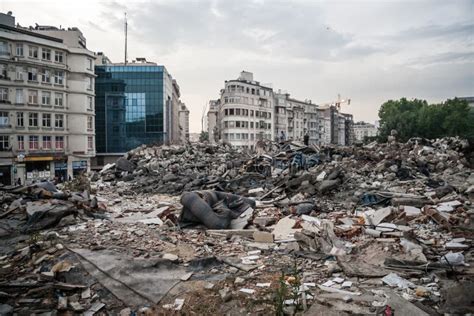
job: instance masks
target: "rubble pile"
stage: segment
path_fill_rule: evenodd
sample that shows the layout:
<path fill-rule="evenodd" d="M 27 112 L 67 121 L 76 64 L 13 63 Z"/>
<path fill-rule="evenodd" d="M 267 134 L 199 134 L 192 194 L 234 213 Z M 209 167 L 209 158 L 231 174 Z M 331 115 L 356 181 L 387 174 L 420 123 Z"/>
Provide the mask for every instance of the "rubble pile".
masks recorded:
<path fill-rule="evenodd" d="M 133 183 L 133 189 L 142 192 L 164 193 L 171 194 L 179 194 L 185 191 L 190 191 L 204 187 L 214 188 L 222 178 L 236 176 L 227 171 L 239 166 L 249 156 L 239 151 L 235 150 L 230 147 L 202 144 L 183 146 L 142 146 L 129 152 L 114 163 L 106 165 L 98 175 L 93 176 L 93 180 L 101 179 L 105 182 L 114 182 L 121 181 Z"/>
<path fill-rule="evenodd" d="M 92 176 L 90 186 L 83 183 L 65 186 L 87 191 L 69 193 L 43 188 L 1 188 L 0 197 L 3 207 L 0 222 L 3 234 L 0 258 L 2 312 L 31 314 L 72 312 L 88 314 L 228 314 L 345 315 L 356 314 L 379 315 L 429 315 L 473 313 L 473 253 L 474 177 L 468 143 L 458 138 L 445 138 L 436 140 L 412 139 L 406 143 L 395 142 L 349 147 L 315 147 L 292 142 L 260 144 L 255 155 L 219 145 L 195 144 L 184 146 L 141 146 Z M 28 223 L 31 211 L 44 209 L 52 216 L 40 217 L 39 226 Z M 55 211 L 67 214 L 58 221 L 54 218 Z"/>

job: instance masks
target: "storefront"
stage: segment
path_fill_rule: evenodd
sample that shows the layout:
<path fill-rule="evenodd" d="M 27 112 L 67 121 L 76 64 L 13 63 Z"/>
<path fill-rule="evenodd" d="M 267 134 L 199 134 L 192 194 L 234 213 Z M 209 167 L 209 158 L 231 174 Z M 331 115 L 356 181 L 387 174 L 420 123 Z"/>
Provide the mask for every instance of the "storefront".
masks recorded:
<path fill-rule="evenodd" d="M 83 173 L 87 173 L 88 165 L 87 160 L 82 160 L 80 161 L 74 161 L 72 162 L 73 176 L 74 177 Z"/>
<path fill-rule="evenodd" d="M 12 174 L 11 169 L 12 171 L 12 166 L 10 165 L 0 165 L 0 184 L 7 185 L 11 185 L 12 183 Z"/>
<path fill-rule="evenodd" d="M 54 172 L 55 179 L 59 182 L 63 182 L 67 180 L 68 179 L 67 174 L 67 161 L 61 161 L 55 161 L 54 164 L 54 168 L 55 174 Z"/>
<path fill-rule="evenodd" d="M 25 157 L 26 177 L 26 183 L 31 183 L 38 182 L 51 179 L 53 175 L 51 165 L 52 165 L 53 157 Z"/>

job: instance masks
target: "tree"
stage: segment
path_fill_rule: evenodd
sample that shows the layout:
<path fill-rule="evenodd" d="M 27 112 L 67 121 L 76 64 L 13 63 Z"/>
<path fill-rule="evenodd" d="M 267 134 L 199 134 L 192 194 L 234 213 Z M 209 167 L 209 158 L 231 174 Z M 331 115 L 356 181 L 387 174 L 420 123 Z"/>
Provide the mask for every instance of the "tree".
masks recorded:
<path fill-rule="evenodd" d="M 208 132 L 204 131 L 201 131 L 199 138 L 200 143 L 201 142 L 204 142 L 209 140 L 209 137 Z"/>
<path fill-rule="evenodd" d="M 470 108 L 466 101 L 455 98 L 439 104 L 433 104 L 429 105 L 426 101 L 417 99 L 409 100 L 403 98 L 396 101 L 390 100 L 384 103 L 379 110 L 380 123 L 379 138 L 385 142 L 392 129 L 398 130 L 397 138 L 401 141 L 407 141 L 410 137 L 438 138 L 448 136 L 458 136 L 470 139 L 474 139 L 474 109 Z"/>

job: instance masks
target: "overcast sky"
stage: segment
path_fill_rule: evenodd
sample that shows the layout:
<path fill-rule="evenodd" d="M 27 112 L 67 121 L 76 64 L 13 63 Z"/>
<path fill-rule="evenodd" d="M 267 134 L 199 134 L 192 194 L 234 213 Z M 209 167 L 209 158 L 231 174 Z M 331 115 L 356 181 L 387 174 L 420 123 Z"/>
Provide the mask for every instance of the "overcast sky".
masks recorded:
<path fill-rule="evenodd" d="M 138 1 L 97 1 L 80 0 L 45 1 L 1 0 L 0 5 L 2 12 L 12 11 L 18 23 L 24 26 L 36 24 L 79 27 L 87 39 L 88 48 L 93 51 L 102 51 L 115 62 L 123 61 L 124 52 L 123 19 L 126 10 L 129 24 L 129 58 L 143 57 L 164 65 L 180 85 L 183 100 L 191 111 L 190 125 L 192 133 L 200 131 L 202 111 L 208 100 L 217 98 L 225 80 L 237 78 L 241 70 L 254 72 L 254 80 L 272 84 L 273 89 L 282 89 L 299 99 L 310 99 L 319 104 L 335 100 L 338 94 L 353 101 L 343 110 L 354 114 L 356 120 L 375 121 L 378 117 L 378 109 L 384 101 L 403 97 L 427 99 L 431 103 L 458 96 L 474 95 L 474 0 L 389 1 L 385 0 L 361 1 L 266 1 L 262 0 Z"/>

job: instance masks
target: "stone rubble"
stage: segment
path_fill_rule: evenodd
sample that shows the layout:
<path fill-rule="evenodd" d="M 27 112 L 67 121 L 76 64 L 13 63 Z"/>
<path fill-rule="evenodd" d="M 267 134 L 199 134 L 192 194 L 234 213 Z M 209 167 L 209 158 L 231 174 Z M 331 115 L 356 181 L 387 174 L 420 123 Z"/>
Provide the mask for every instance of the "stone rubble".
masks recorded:
<path fill-rule="evenodd" d="M 472 147 L 465 141 L 455 137 L 435 140 L 412 139 L 406 143 L 371 144 L 351 147 L 308 147 L 298 143 L 265 143 L 263 153 L 257 156 L 222 145 L 194 144 L 183 146 L 141 146 L 89 177 L 56 188 L 41 184 L 31 187 L 0 187 L 0 275 L 1 313 L 56 315 L 63 313 L 83 313 L 87 315 L 213 314 L 365 314 L 430 315 L 452 313 L 474 313 L 470 292 L 474 290 L 472 241 L 474 206 L 474 180 Z M 183 207 L 180 202 L 181 193 L 202 190 L 222 191 L 254 199 L 256 204 L 236 229 L 206 229 L 203 225 L 187 228 L 181 227 L 179 219 Z M 148 275 L 158 277 L 154 271 L 169 272 L 170 286 L 160 289 L 157 282 L 146 282 Z M 108 256 L 114 258 L 116 267 L 108 272 Z M 159 297 L 150 297 L 150 293 L 160 293 Z"/>

